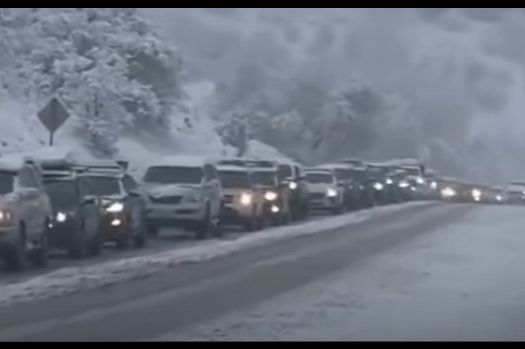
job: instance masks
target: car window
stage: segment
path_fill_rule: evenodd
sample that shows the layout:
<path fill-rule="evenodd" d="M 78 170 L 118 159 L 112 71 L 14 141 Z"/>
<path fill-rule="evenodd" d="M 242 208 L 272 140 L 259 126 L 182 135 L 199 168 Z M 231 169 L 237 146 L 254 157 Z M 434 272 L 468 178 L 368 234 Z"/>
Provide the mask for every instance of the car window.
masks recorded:
<path fill-rule="evenodd" d="M 333 177 L 331 174 L 327 173 L 308 173 L 307 172 L 306 177 L 307 182 L 314 184 L 334 183 L 333 182 Z"/>
<path fill-rule="evenodd" d="M 233 171 L 219 171 L 219 175 L 221 182 L 223 188 L 245 189 L 249 189 L 251 186 L 249 175 L 247 172 Z"/>
<path fill-rule="evenodd" d="M 206 179 L 209 180 L 217 179 L 218 177 L 218 175 L 216 169 L 213 165 L 207 164 L 204 167 L 204 174 Z"/>
<path fill-rule="evenodd" d="M 74 180 L 61 180 L 59 181 L 47 181 L 44 185 L 46 191 L 49 197 L 50 201 L 52 205 L 55 209 L 61 209 L 72 208 L 76 204 L 78 199 L 78 195 L 77 186 Z"/>
<path fill-rule="evenodd" d="M 137 187 L 137 185 L 134 179 L 129 175 L 125 175 L 122 180 L 123 185 L 126 192 L 129 192 L 136 189 Z"/>
<path fill-rule="evenodd" d="M 120 178 L 116 177 L 106 176 L 88 176 L 89 183 L 86 194 L 94 196 L 103 196 L 120 195 L 121 193 Z"/>
<path fill-rule="evenodd" d="M 165 166 L 155 166 L 149 168 L 144 176 L 144 180 L 146 183 L 159 184 L 200 184 L 204 174 L 202 167 Z"/>
<path fill-rule="evenodd" d="M 16 174 L 12 172 L 8 172 L 0 171 L 0 195 L 4 195 L 13 192 Z"/>
<path fill-rule="evenodd" d="M 29 168 L 25 167 L 18 172 L 19 183 L 22 188 L 39 188 L 39 187 L 34 176 L 32 172 Z"/>
<path fill-rule="evenodd" d="M 251 173 L 251 179 L 254 185 L 259 185 L 272 186 L 276 184 L 276 175 L 274 172 L 266 171 L 255 171 Z"/>
<path fill-rule="evenodd" d="M 292 167 L 292 166 L 285 164 L 281 164 L 283 165 L 278 165 L 277 170 L 279 180 L 281 181 L 285 179 L 293 176 Z"/>

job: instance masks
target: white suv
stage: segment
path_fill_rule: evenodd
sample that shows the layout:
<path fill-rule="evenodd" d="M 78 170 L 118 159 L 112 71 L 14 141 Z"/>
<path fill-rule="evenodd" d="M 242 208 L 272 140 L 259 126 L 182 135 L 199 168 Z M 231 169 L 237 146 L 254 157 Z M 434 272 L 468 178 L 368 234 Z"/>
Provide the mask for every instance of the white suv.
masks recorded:
<path fill-rule="evenodd" d="M 190 229 L 195 232 L 198 238 L 205 238 L 208 234 L 220 235 L 220 214 L 222 199 L 222 189 L 216 167 L 212 161 L 200 157 L 180 156 L 173 156 L 166 159 L 148 168 L 143 179 L 143 190 L 147 200 L 147 219 L 150 232 L 154 234 L 163 226 L 176 226 Z"/>
<path fill-rule="evenodd" d="M 49 199 L 43 187 L 40 167 L 29 158 L 11 156 L 7 157 L 0 157 L 0 256 L 4 261 L 9 269 L 22 269 L 30 257 L 35 264 L 43 266 L 47 264 L 48 242 L 48 232 L 52 211 Z"/>
<path fill-rule="evenodd" d="M 334 170 L 318 168 L 310 168 L 305 171 L 306 175 L 306 179 L 309 189 L 309 204 L 311 209 L 316 210 L 328 210 L 335 214 L 343 213 L 344 207 L 343 194 L 343 189 L 338 185 Z"/>

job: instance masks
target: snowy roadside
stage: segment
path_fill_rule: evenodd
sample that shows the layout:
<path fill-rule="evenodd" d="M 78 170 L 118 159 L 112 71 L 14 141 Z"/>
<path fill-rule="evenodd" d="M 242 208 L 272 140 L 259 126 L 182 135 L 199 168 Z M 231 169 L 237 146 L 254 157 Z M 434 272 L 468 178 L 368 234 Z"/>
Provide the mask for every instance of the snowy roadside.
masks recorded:
<path fill-rule="evenodd" d="M 458 223 L 418 237 L 407 244 L 398 246 L 359 265 L 321 279 L 305 287 L 297 289 L 257 305 L 187 329 L 165 334 L 154 339 L 159 341 L 194 340 L 292 340 L 307 341 L 388 340 L 525 340 L 524 310 L 525 302 L 525 280 L 522 270 L 525 259 L 525 237 L 521 228 L 523 224 L 523 209 L 519 207 L 481 206 L 476 210 L 472 211 Z"/>
<path fill-rule="evenodd" d="M 360 212 L 334 217 L 323 218 L 299 224 L 269 229 L 252 234 L 247 234 L 233 241 L 221 240 L 215 240 L 205 241 L 194 246 L 182 249 L 174 249 L 169 251 L 136 257 L 126 258 L 83 267 L 66 267 L 22 282 L 1 286 L 0 299 L 0 306 L 6 306 L 16 303 L 62 296 L 82 290 L 92 289 L 146 276 L 182 263 L 200 262 L 278 241 L 340 228 L 348 225 L 360 223 L 382 214 L 386 214 L 404 210 L 409 210 L 419 206 L 432 205 L 432 202 L 417 202 L 385 207 L 380 207 Z"/>

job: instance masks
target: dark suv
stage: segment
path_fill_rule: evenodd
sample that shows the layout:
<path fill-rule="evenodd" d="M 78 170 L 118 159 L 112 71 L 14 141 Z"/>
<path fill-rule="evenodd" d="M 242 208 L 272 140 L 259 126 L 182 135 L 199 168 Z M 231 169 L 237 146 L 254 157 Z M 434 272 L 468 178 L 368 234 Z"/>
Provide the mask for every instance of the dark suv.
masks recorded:
<path fill-rule="evenodd" d="M 43 165 L 44 186 L 49 197 L 53 212 L 52 220 L 50 224 L 49 239 L 50 247 L 67 250 L 72 258 L 83 258 L 89 255 L 97 255 L 101 252 L 102 238 L 99 230 L 101 211 L 98 200 L 87 195 L 89 191 L 87 178 L 77 176 L 71 167 L 65 166 L 60 167 L 44 163 Z"/>
<path fill-rule="evenodd" d="M 99 228 L 104 240 L 116 242 L 118 248 L 123 248 L 128 246 L 131 241 L 137 247 L 143 247 L 145 243 L 146 229 L 146 207 L 144 199 L 139 192 L 135 181 L 123 168 L 116 164 L 99 164 L 84 166 L 84 170 L 80 176 L 88 180 L 88 188 L 87 197 L 98 200 L 101 207 L 101 223 Z"/>

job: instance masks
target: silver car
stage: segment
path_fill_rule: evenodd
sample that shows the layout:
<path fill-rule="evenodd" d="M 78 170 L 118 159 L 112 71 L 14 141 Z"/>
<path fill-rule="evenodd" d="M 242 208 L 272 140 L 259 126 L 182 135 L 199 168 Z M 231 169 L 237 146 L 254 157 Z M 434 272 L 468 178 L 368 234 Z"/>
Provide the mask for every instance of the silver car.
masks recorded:
<path fill-rule="evenodd" d="M 42 183 L 41 171 L 39 165 L 30 159 L 18 156 L 0 157 L 0 256 L 4 261 L 9 269 L 16 270 L 24 268 L 30 259 L 37 265 L 43 266 L 47 264 L 48 244 L 48 230 L 52 215 L 51 205 Z"/>

